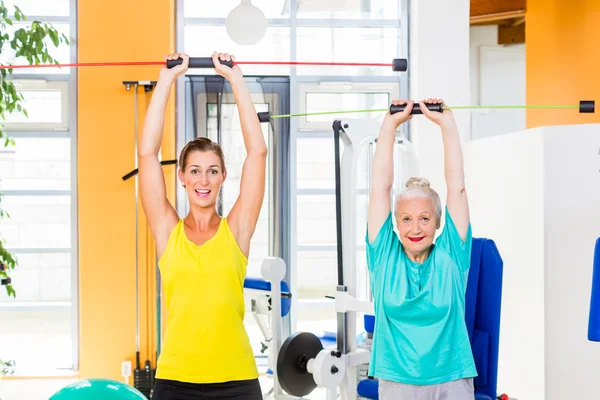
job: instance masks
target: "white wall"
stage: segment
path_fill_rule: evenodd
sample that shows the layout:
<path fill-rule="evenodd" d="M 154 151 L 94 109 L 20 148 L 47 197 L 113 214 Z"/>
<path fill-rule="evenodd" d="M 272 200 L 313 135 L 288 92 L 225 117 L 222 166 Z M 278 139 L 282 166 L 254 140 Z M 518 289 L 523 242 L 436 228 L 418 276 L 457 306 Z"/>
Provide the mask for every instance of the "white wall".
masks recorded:
<path fill-rule="evenodd" d="M 465 143 L 465 168 L 474 235 L 494 239 L 504 261 L 504 271 L 498 390 L 518 399 L 537 400 L 586 399 L 598 398 L 600 382 L 597 378 L 600 359 L 600 345 L 587 341 L 587 330 L 594 244 L 600 233 L 600 186 L 593 183 L 599 180 L 600 124 L 589 124 L 538 128 Z"/>
<path fill-rule="evenodd" d="M 589 124 L 545 128 L 545 194 L 546 246 L 545 311 L 546 327 L 546 400 L 579 399 L 600 398 L 600 383 L 598 366 L 600 362 L 600 344 L 587 340 L 587 334 L 590 302 L 593 253 L 595 242 L 600 235 L 600 171 L 598 167 L 600 156 L 600 124 Z"/>
<path fill-rule="evenodd" d="M 542 138 L 533 132 L 517 132 L 511 134 L 468 142 L 464 144 L 466 186 L 469 199 L 473 236 L 489 238 L 495 241 L 504 262 L 499 362 L 498 371 L 498 391 L 521 400 L 544 400 L 544 254 L 543 161 Z"/>
<path fill-rule="evenodd" d="M 480 100 L 479 95 L 480 69 L 480 48 L 483 46 L 497 46 L 498 36 L 498 25 L 486 25 L 484 26 L 476 26 L 470 27 L 470 80 L 471 104 L 478 105 Z"/>
<path fill-rule="evenodd" d="M 476 26 L 470 28 L 470 65 L 471 105 L 526 105 L 525 60 L 525 45 L 498 45 L 498 28 L 495 24 L 487 26 Z M 481 109 L 470 111 L 471 123 L 471 138 L 476 139 L 523 130 L 526 128 L 525 119 L 526 114 L 525 109 Z"/>
<path fill-rule="evenodd" d="M 444 99 L 447 104 L 468 104 L 470 99 L 469 60 L 469 19 L 470 5 L 468 0 L 411 0 L 410 8 L 410 51 L 409 58 L 411 99 L 418 100 L 431 97 Z M 421 115 L 412 118 L 410 134 L 419 160 L 419 169 L 420 175 L 428 178 L 435 189 L 439 192 L 441 200 L 445 202 L 446 192 L 443 167 L 443 147 L 439 127 Z M 455 115 L 462 138 L 470 137 L 469 112 L 457 112 Z"/>

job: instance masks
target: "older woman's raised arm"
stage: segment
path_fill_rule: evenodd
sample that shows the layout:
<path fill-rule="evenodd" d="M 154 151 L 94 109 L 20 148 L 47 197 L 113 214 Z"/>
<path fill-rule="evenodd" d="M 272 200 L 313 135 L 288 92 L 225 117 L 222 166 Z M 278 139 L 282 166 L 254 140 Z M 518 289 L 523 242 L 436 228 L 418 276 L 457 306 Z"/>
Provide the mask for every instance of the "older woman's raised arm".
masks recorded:
<path fill-rule="evenodd" d="M 373 242 L 388 216 L 391 209 L 391 190 L 393 185 L 394 173 L 394 162 L 393 151 L 396 134 L 396 130 L 400 124 L 410 119 L 412 110 L 413 102 L 395 100 L 392 104 L 396 105 L 407 104 L 404 111 L 392 115 L 388 112 L 384 118 L 378 138 L 372 166 L 372 186 L 369 200 L 368 217 L 368 236 L 369 242 Z"/>
<path fill-rule="evenodd" d="M 447 188 L 447 198 L 446 202 L 449 213 L 462 240 L 466 240 L 470 220 L 468 200 L 465 185 L 463 156 L 458 128 L 453 115 L 449 109 L 444 109 L 442 113 L 429 111 L 422 100 L 420 107 L 426 117 L 441 127 L 444 150 L 444 163 L 445 177 Z M 442 99 L 428 99 L 426 103 L 444 104 Z"/>

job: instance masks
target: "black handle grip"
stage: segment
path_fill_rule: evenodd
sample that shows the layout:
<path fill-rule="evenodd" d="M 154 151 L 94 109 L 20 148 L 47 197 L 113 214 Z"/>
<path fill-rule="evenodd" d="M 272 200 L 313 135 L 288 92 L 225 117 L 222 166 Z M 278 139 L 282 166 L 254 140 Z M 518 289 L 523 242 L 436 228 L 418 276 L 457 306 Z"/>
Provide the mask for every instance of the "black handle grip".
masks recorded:
<path fill-rule="evenodd" d="M 392 64 L 392 70 L 398 72 L 398 71 L 402 72 L 407 71 L 408 67 L 408 60 L 406 59 L 393 59 Z"/>
<path fill-rule="evenodd" d="M 189 68 L 214 68 L 214 64 L 211 57 L 190 57 L 189 62 Z M 183 63 L 183 58 L 179 58 L 175 60 L 167 60 L 167 68 L 172 68 Z M 233 68 L 233 62 L 231 61 L 219 60 L 221 64 L 226 65 Z"/>
<path fill-rule="evenodd" d="M 134 176 L 139 172 L 137 168 L 124 175 L 122 178 L 124 181 Z M 171 160 L 165 160 L 160 162 L 161 165 L 168 165 L 177 164 L 177 160 L 175 159 Z"/>
<path fill-rule="evenodd" d="M 258 112 L 257 114 L 259 121 L 259 122 L 263 123 L 265 122 L 269 122 L 270 118 L 270 112 Z"/>
<path fill-rule="evenodd" d="M 12 283 L 11 278 L 4 278 L 0 280 L 0 285 L 4 286 L 8 285 Z"/>
<path fill-rule="evenodd" d="M 390 114 L 394 114 L 398 112 L 402 112 L 406 108 L 406 104 L 400 105 L 396 105 L 391 104 L 390 107 Z M 424 103 L 430 111 L 443 112 L 442 104 L 438 104 Z M 419 103 L 415 102 L 411 111 L 411 115 L 423 114 L 420 107 Z"/>
<path fill-rule="evenodd" d="M 594 113 L 595 111 L 595 101 L 591 100 L 582 100 L 581 102 L 580 100 L 579 111 L 581 113 Z"/>

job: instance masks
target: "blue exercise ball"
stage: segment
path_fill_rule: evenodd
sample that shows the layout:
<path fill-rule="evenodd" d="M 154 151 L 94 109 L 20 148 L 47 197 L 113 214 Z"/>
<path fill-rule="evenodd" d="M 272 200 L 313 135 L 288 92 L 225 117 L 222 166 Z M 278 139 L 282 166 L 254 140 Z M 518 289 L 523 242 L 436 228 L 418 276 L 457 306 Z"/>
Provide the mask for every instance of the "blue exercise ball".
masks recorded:
<path fill-rule="evenodd" d="M 77 400 L 81 399 L 90 400 L 147 400 L 147 398 L 138 390 L 133 387 L 121 382 L 113 380 L 92 378 L 81 380 L 71 384 L 63 388 L 53 395 L 49 400 Z"/>

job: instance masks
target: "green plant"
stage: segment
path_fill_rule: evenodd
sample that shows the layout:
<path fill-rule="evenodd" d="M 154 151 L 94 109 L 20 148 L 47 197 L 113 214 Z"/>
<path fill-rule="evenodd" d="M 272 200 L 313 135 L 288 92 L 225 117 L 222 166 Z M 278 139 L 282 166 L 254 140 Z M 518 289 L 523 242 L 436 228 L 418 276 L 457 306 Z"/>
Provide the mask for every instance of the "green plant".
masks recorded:
<path fill-rule="evenodd" d="M 4 361 L 0 360 L 0 379 L 4 376 L 14 374 L 15 366 L 16 365 L 14 360 L 8 361 Z"/>
<path fill-rule="evenodd" d="M 32 21 L 28 23 L 26 17 L 18 7 L 14 5 L 14 10 L 10 10 L 4 5 L 4 1 L 0 0 L 0 54 L 5 54 L 13 50 L 15 57 L 22 57 L 29 65 L 40 64 L 60 64 L 50 53 L 51 46 L 57 47 L 63 43 L 69 44 L 69 38 L 59 32 L 49 23 L 38 21 Z M 24 104 L 24 97 L 8 78 L 13 72 L 12 68 L 2 67 L 0 71 L 0 120 L 5 122 L 7 113 L 21 113 L 28 117 Z M 0 270 L 0 278 L 5 279 L 8 296 L 16 297 L 16 292 L 8 279 L 10 271 L 14 270 L 18 263 L 16 259 L 6 248 L 6 241 L 0 235 L 0 262 L 3 266 Z M 0 122 L 0 141 L 4 147 L 14 146 L 15 142 L 6 133 L 4 127 Z M 2 196 L 0 192 L 0 219 L 11 217 L 2 207 Z M 24 22 L 17 29 L 14 22 Z"/>

